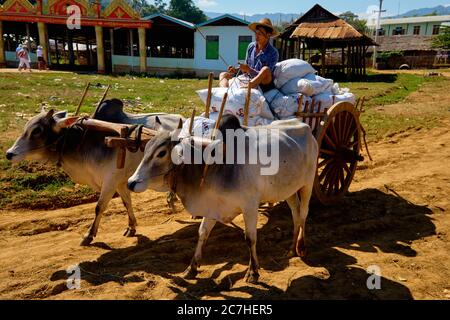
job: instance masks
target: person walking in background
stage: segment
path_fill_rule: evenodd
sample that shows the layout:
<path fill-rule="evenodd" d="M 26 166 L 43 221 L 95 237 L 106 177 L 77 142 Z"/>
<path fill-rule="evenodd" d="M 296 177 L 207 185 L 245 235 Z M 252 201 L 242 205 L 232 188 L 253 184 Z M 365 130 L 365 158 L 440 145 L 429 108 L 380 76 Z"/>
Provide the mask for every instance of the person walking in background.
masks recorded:
<path fill-rule="evenodd" d="M 46 68 L 46 62 L 43 55 L 43 50 L 42 46 L 39 45 L 37 48 L 36 52 L 37 56 L 38 64 L 38 70 L 45 70 Z"/>
<path fill-rule="evenodd" d="M 27 46 L 26 45 L 22 45 L 22 47 L 17 53 L 18 58 L 19 56 L 19 65 L 18 70 L 21 71 L 23 67 L 26 71 L 27 67 L 31 73 L 30 61 L 31 63 L 30 58 Z"/>

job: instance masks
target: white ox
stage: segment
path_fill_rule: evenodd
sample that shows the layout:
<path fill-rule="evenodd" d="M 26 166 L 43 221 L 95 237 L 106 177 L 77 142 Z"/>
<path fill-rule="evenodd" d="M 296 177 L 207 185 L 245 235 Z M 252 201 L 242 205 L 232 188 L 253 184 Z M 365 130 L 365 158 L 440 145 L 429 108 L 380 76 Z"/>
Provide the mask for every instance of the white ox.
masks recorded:
<path fill-rule="evenodd" d="M 295 119 L 273 122 L 270 126 L 253 128 L 241 127 L 236 117 L 226 114 L 221 122 L 220 129 L 223 134 L 224 129 L 243 130 L 255 139 L 256 143 L 252 143 L 246 140 L 245 147 L 249 154 L 254 148 L 271 149 L 268 145 L 271 139 L 278 142 L 279 152 L 279 169 L 274 175 L 261 175 L 261 170 L 264 166 L 259 161 L 255 164 L 238 164 L 210 164 L 203 184 L 201 185 L 205 164 L 175 164 L 171 159 L 172 150 L 187 148 L 195 149 L 190 138 L 178 140 L 177 133 L 162 130 L 146 145 L 144 157 L 136 171 L 128 180 L 128 189 L 137 192 L 142 192 L 149 188 L 159 191 L 173 191 L 178 195 L 189 214 L 203 217 L 199 230 L 199 239 L 193 259 L 185 274 L 189 279 L 196 276 L 204 245 L 216 222 L 229 223 L 242 212 L 244 217 L 246 241 L 250 251 L 250 262 L 246 277 L 247 282 L 257 282 L 259 277 L 258 269 L 259 265 L 256 251 L 258 208 L 262 202 L 276 202 L 286 200 L 292 212 L 294 225 L 292 253 L 303 257 L 305 253 L 304 237 L 305 225 L 315 176 L 318 153 L 317 143 L 311 132 L 310 127 Z M 267 134 L 272 138 L 267 139 Z"/>

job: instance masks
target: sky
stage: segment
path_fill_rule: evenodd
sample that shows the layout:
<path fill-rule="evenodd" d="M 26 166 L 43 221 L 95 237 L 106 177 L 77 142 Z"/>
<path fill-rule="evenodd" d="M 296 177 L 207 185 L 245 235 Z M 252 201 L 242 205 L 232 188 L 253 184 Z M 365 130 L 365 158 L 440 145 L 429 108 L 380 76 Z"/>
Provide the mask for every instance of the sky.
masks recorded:
<path fill-rule="evenodd" d="M 341 1 L 331 0 L 193 0 L 203 11 L 207 11 L 223 13 L 236 13 L 250 15 L 258 13 L 274 13 L 278 12 L 285 13 L 304 13 L 317 3 L 321 5 L 325 8 L 334 13 L 341 13 L 347 11 L 351 11 L 365 17 L 371 12 L 373 12 L 373 6 L 378 6 L 379 0 L 345 0 Z M 439 5 L 450 5 L 450 0 L 383 0 L 383 8 L 388 11 L 382 15 L 388 16 L 397 15 L 400 7 L 400 13 L 404 13 L 413 9 L 428 7 L 433 7 Z"/>

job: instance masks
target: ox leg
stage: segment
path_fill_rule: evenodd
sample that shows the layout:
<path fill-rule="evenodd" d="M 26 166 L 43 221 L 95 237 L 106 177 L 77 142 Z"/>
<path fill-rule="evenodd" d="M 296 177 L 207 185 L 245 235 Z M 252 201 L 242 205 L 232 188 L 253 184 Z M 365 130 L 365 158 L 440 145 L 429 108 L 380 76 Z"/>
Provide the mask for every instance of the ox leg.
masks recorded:
<path fill-rule="evenodd" d="M 136 231 L 137 222 L 133 210 L 131 196 L 126 184 L 122 185 L 120 185 L 117 189 L 117 191 L 121 197 L 123 203 L 127 211 L 128 215 L 128 227 L 125 231 L 124 236 L 128 237 L 132 237 L 135 235 Z"/>
<path fill-rule="evenodd" d="M 191 279 L 195 278 L 198 273 L 198 268 L 200 265 L 200 261 L 202 257 L 202 252 L 208 238 L 212 230 L 216 223 L 216 220 L 204 217 L 200 225 L 199 230 L 199 239 L 196 248 L 194 256 L 188 268 L 183 272 L 183 277 L 187 279 Z"/>
<path fill-rule="evenodd" d="M 259 278 L 259 264 L 257 254 L 256 252 L 257 232 L 258 208 L 248 211 L 244 211 L 245 233 L 245 237 L 248 248 L 249 248 L 250 256 L 249 268 L 246 274 L 245 278 L 246 282 L 253 283 L 257 283 Z"/>
<path fill-rule="evenodd" d="M 309 204 L 312 193 L 312 188 L 306 186 L 298 191 L 300 198 L 300 227 L 298 233 L 298 237 L 296 241 L 294 239 L 295 247 L 295 251 L 299 257 L 306 257 L 305 236 L 305 225 L 309 209 Z"/>
<path fill-rule="evenodd" d="M 297 242 L 300 232 L 301 223 L 300 214 L 300 201 L 298 193 L 296 193 L 290 197 L 286 200 L 291 210 L 293 221 L 293 240 L 292 247 L 288 254 L 288 257 L 291 258 L 297 256 L 296 250 L 296 246 Z"/>
<path fill-rule="evenodd" d="M 115 192 L 115 188 L 112 187 L 112 183 L 104 182 L 102 188 L 95 210 L 95 217 L 94 221 L 91 226 L 88 233 L 84 236 L 82 241 L 80 244 L 81 246 L 85 246 L 89 245 L 97 234 L 99 224 L 103 213 L 106 209 L 109 202 L 112 198 Z"/>

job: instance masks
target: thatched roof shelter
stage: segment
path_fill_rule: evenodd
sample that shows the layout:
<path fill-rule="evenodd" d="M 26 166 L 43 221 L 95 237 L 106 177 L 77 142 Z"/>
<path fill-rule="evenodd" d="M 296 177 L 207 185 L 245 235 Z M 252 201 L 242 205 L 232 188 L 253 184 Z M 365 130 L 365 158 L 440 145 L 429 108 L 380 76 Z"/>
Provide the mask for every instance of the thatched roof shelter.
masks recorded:
<path fill-rule="evenodd" d="M 376 44 L 370 37 L 358 31 L 352 26 L 343 20 L 317 4 L 306 13 L 285 29 L 278 38 L 280 51 L 282 59 L 287 59 L 295 57 L 307 60 L 318 68 L 322 75 L 337 72 L 346 74 L 348 78 L 360 78 L 366 74 L 365 63 L 365 57 L 368 47 Z"/>

